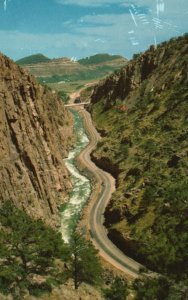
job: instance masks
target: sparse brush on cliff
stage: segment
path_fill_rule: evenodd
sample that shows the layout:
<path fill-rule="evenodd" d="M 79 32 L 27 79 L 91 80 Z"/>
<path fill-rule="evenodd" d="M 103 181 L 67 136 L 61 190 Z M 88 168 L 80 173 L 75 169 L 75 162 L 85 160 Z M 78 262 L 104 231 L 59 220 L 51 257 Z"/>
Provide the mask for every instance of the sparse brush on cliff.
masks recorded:
<path fill-rule="evenodd" d="M 97 127 L 102 134 L 103 138 L 93 155 L 94 160 L 115 176 L 117 180 L 117 190 L 113 195 L 105 214 L 109 235 L 116 244 L 125 252 L 149 267 L 169 276 L 175 277 L 181 280 L 188 273 L 187 256 L 188 234 L 187 236 L 188 225 L 186 216 L 188 212 L 188 204 L 187 200 L 188 192 L 187 176 L 188 134 L 188 36 L 186 35 L 154 47 L 136 57 L 124 68 L 100 83 L 93 92 L 91 110 L 93 118 Z M 123 111 L 116 109 L 120 104 L 127 108 Z M 108 164 L 104 163 L 108 158 Z"/>

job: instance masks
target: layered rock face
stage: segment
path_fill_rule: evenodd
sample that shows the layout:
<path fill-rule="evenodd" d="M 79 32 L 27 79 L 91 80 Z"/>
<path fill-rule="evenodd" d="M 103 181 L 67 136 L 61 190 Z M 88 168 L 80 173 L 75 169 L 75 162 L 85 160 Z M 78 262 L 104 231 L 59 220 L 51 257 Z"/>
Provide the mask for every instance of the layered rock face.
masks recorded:
<path fill-rule="evenodd" d="M 6 57 L 0 54 L 0 202 L 10 200 L 17 206 L 23 209 L 32 217 L 42 218 L 46 223 L 57 224 L 58 216 L 58 208 L 60 204 L 66 200 L 68 192 L 71 186 L 69 174 L 64 164 L 63 160 L 67 155 L 71 143 L 72 129 L 72 119 L 70 114 L 64 107 L 60 99 L 48 89 L 38 84 L 34 78 Z"/>
<path fill-rule="evenodd" d="M 187 71 L 187 64 L 185 63 L 181 65 L 181 59 L 185 58 L 187 53 L 187 36 L 183 39 L 178 39 L 181 41 L 179 47 L 177 45 L 178 43 L 175 39 L 168 43 L 164 42 L 157 48 L 152 46 L 145 52 L 139 55 L 135 55 L 135 58 L 129 62 L 127 66 L 123 67 L 120 72 L 116 72 L 99 83 L 92 96 L 92 103 L 94 104 L 103 99 L 103 106 L 104 110 L 112 108 L 118 103 L 118 100 L 127 104 L 130 100 L 132 105 L 134 100 L 140 96 L 143 96 L 145 91 L 152 93 L 158 92 L 160 96 L 165 89 L 171 89 L 172 85 L 179 81 L 180 83 L 182 77 L 186 77 Z M 140 91 L 143 82 L 145 84 Z M 176 73 L 179 67 L 179 72 Z"/>

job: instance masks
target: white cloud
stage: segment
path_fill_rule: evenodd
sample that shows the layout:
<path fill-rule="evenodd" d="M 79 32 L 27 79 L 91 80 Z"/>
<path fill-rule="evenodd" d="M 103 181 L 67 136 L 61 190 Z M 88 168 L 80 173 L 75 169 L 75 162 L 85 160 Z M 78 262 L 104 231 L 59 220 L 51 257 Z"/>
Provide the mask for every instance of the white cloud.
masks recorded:
<path fill-rule="evenodd" d="M 187 29 L 187 0 L 130 0 L 94 0 L 96 1 L 88 0 L 54 0 L 57 2 L 65 5 L 69 4 L 70 5 L 88 6 L 92 7 L 103 6 L 112 4 L 119 5 L 123 7 L 128 7 L 134 13 L 140 14 L 138 8 L 144 8 L 142 7 L 148 8 L 148 12 L 145 16 L 145 24 L 149 26 L 148 22 L 147 17 L 152 15 L 154 17 L 163 19 L 163 21 L 170 21 L 173 25 L 177 25 L 181 28 Z M 136 17 L 133 13 L 132 19 L 136 18 L 135 19 L 136 24 L 138 16 Z M 119 17 L 117 14 L 117 21 Z"/>
<path fill-rule="evenodd" d="M 7 0 L 4 0 L 4 9 L 6 12 L 7 6 Z"/>
<path fill-rule="evenodd" d="M 18 59 L 22 57 L 36 53 L 42 53 L 50 57 L 61 57 L 65 56 L 70 57 L 77 56 L 78 58 L 83 57 L 100 52 L 108 52 L 110 45 L 105 45 L 102 39 L 96 42 L 96 35 L 83 35 L 82 33 L 72 34 L 65 33 L 59 34 L 35 34 L 25 33 L 14 31 L 0 31 L 0 41 L 1 39 L 0 51 L 10 57 L 13 57 L 14 59 Z"/>
<path fill-rule="evenodd" d="M 131 14 L 116 14 L 84 15 L 77 20 L 72 19 L 63 23 L 65 32 L 57 34 L 35 34 L 12 31 L 0 31 L 0 50 L 13 58 L 17 52 L 16 58 L 34 53 L 40 52 L 51 57 L 59 56 L 78 57 L 78 58 L 98 53 L 105 53 L 120 54 L 130 58 L 133 53 L 139 52 L 144 50 L 151 44 L 165 40 L 173 36 L 181 34 L 186 31 L 187 25 L 187 11 L 186 6 L 187 0 L 179 0 L 177 3 L 172 0 L 164 0 L 165 4 L 164 9 L 159 10 L 159 17 L 157 14 L 157 4 L 160 0 L 136 0 L 132 2 L 113 0 L 95 0 L 94 5 L 100 5 L 112 3 L 120 3 L 126 5 L 130 4 L 130 8 L 134 14 L 135 22 L 132 18 Z M 65 4 L 75 3 L 81 5 L 92 5 L 91 1 L 85 0 L 68 0 L 60 1 Z M 137 6 L 149 6 L 149 13 L 145 14 L 139 12 L 135 13 L 134 8 L 138 10 Z"/>

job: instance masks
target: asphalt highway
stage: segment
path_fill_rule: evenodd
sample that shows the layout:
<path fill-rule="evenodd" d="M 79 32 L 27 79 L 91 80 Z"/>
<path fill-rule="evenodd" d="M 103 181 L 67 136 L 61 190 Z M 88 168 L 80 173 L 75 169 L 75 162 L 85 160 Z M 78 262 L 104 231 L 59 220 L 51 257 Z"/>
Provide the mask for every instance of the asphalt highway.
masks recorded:
<path fill-rule="evenodd" d="M 129 276 L 137 279 L 141 265 L 132 259 L 127 256 L 112 243 L 109 239 L 107 235 L 107 231 L 103 224 L 104 224 L 104 212 L 113 192 L 115 191 L 115 179 L 108 173 L 102 170 L 95 165 L 91 160 L 90 154 L 96 147 L 97 143 L 100 139 L 99 133 L 98 133 L 93 125 L 91 117 L 89 113 L 83 108 L 79 108 L 80 113 L 84 119 L 85 127 L 90 139 L 89 145 L 84 149 L 80 155 L 79 159 L 82 163 L 93 175 L 101 186 L 101 190 L 100 190 L 96 200 L 89 208 L 89 218 L 88 222 L 91 239 L 95 246 L 99 251 L 99 253 L 102 257 L 104 259 L 116 268 L 120 270 Z"/>

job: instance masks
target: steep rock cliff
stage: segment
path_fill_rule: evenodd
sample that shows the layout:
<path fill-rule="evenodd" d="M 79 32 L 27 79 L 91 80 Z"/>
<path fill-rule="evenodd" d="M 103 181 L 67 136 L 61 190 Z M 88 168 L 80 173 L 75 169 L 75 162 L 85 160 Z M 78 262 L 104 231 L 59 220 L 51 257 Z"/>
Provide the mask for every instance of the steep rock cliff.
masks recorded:
<path fill-rule="evenodd" d="M 148 85 L 148 92 L 158 92 L 159 94 L 166 89 L 170 89 L 173 83 L 180 81 L 182 76 L 187 74 L 187 64 L 182 64 L 181 67 L 180 73 L 176 73 L 176 71 L 180 65 L 180 57 L 185 57 L 187 53 L 186 37 L 183 42 L 178 47 L 178 43 L 175 39 L 168 43 L 166 42 L 162 43 L 160 47 L 151 46 L 144 54 L 136 55 L 136 58 L 130 61 L 126 67 L 124 67 L 99 83 L 99 84 L 92 94 L 92 104 L 96 103 L 103 99 L 103 106 L 104 110 L 111 108 L 120 101 L 121 104 L 126 102 L 126 105 L 131 99 L 131 104 L 133 104 L 133 98 L 136 98 L 134 94 L 138 95 L 138 92 L 142 92 L 141 97 L 144 93 L 144 89 L 146 86 L 147 80 L 150 79 L 150 83 Z M 169 78 L 165 78 L 165 73 L 168 74 Z M 156 86 L 154 91 L 154 83 Z M 151 81 L 151 76 L 154 79 Z M 179 49 L 180 53 L 177 53 Z M 179 56 L 179 62 L 177 61 Z M 156 79 L 158 81 L 156 85 Z M 142 85 L 144 82 L 145 86 Z"/>
<path fill-rule="evenodd" d="M 56 224 L 58 219 L 58 208 L 60 204 L 66 200 L 68 192 L 71 186 L 69 174 L 64 164 L 63 160 L 67 155 L 71 143 L 72 129 L 72 119 L 70 114 L 64 107 L 61 101 L 56 94 L 52 93 L 48 88 L 43 87 L 36 82 L 35 78 L 19 67 L 4 55 L 0 54 L 0 203 L 8 200 L 12 201 L 17 206 L 23 209 L 32 217 L 42 218 L 47 223 Z"/>
<path fill-rule="evenodd" d="M 107 208 L 105 215 L 110 238 L 125 252 L 153 269 L 163 272 L 168 272 L 181 275 L 187 272 L 186 258 L 187 246 L 187 220 L 186 216 L 188 208 L 187 200 L 188 190 L 188 173 L 187 169 L 188 147 L 188 41 L 188 35 L 160 44 L 156 47 L 151 46 L 149 50 L 137 56 L 125 67 L 100 83 L 93 92 L 91 100 L 91 112 L 96 125 L 103 137 L 93 154 L 94 160 L 103 166 L 102 160 L 109 161 L 109 168 L 105 163 L 105 170 L 109 170 L 116 177 L 117 188 Z M 116 175 L 112 170 L 112 166 L 119 170 Z"/>

